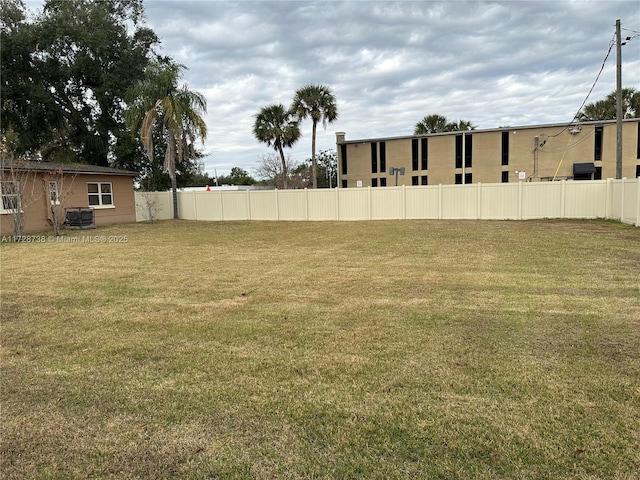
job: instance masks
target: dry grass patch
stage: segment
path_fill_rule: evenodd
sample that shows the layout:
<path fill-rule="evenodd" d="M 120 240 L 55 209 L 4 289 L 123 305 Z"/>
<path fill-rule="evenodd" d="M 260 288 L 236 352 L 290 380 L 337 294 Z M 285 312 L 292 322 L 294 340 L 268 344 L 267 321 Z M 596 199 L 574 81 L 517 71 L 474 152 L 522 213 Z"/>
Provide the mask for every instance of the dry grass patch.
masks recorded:
<path fill-rule="evenodd" d="M 633 478 L 640 469 L 640 358 L 640 230 L 604 221 L 470 222 L 411 221 L 335 223 L 205 223 L 171 221 L 100 228 L 99 234 L 129 236 L 127 244 L 3 244 L 0 248 L 2 272 L 2 409 L 1 468 L 6 478 L 527 478 Z"/>

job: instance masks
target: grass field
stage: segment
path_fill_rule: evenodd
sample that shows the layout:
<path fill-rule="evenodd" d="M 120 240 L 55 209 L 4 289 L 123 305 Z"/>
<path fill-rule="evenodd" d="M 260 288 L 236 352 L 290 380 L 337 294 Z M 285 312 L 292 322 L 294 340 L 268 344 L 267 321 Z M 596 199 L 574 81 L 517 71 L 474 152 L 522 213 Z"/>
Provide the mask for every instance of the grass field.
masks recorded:
<path fill-rule="evenodd" d="M 84 232 L 67 232 L 68 236 L 102 235 L 119 243 L 1 244 L 1 478 L 143 478 L 492 479 L 636 479 L 640 470 L 640 229 L 606 221 L 449 222 L 421 221 L 294 223 L 205 223 L 171 221 L 116 226 Z"/>

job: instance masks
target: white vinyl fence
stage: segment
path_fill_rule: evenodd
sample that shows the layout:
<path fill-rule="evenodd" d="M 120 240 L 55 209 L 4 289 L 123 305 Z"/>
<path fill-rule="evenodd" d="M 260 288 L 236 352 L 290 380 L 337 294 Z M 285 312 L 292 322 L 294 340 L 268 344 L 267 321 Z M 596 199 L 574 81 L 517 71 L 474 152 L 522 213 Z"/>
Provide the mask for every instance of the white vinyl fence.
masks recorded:
<path fill-rule="evenodd" d="M 640 178 L 617 180 L 501 183 L 495 184 L 446 185 L 428 186 L 302 190 L 252 190 L 240 191 L 178 192 L 179 218 L 191 220 L 224 221 L 237 220 L 290 221 L 340 221 L 402 219 L 463 219 L 518 220 L 549 218 L 608 218 L 640 227 Z M 171 192 L 136 192 L 137 221 L 173 218 Z"/>

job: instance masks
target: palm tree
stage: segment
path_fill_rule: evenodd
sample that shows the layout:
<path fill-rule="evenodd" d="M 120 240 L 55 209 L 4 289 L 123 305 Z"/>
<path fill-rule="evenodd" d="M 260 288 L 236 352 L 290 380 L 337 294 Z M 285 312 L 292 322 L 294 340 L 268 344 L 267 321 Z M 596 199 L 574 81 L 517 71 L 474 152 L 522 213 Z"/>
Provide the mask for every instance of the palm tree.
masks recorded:
<path fill-rule="evenodd" d="M 312 185 L 315 190 L 317 186 L 316 136 L 318 122 L 322 121 L 324 129 L 330 123 L 336 120 L 338 116 L 336 101 L 335 97 L 328 86 L 322 85 L 307 85 L 297 91 L 292 102 L 291 111 L 301 120 L 310 117 L 312 121 Z"/>
<path fill-rule="evenodd" d="M 616 91 L 613 91 L 604 99 L 585 105 L 583 109 L 577 114 L 576 119 L 580 121 L 591 121 L 616 119 Z M 640 92 L 633 88 L 623 88 L 621 92 L 622 94 L 622 108 L 623 118 L 636 118 L 640 117 Z"/>
<path fill-rule="evenodd" d="M 416 124 L 414 131 L 414 135 L 419 135 L 442 132 L 446 132 L 447 130 L 448 122 L 446 117 L 442 115 L 436 114 L 432 114 L 424 117 L 421 121 Z"/>
<path fill-rule="evenodd" d="M 204 145 L 207 133 L 207 127 L 202 115 L 206 113 L 206 100 L 202 94 L 190 90 L 186 84 L 178 88 L 178 81 L 184 66 L 170 62 L 154 62 L 148 68 L 146 78 L 129 92 L 132 104 L 127 113 L 127 122 L 135 135 L 139 132 L 141 141 L 149 159 L 153 162 L 153 134 L 156 127 L 160 125 L 162 134 L 166 139 L 167 145 L 163 166 L 170 176 L 173 195 L 174 218 L 178 218 L 176 161 L 181 162 L 186 154 L 193 155 L 195 141 L 199 137 Z"/>
<path fill-rule="evenodd" d="M 257 140 L 274 148 L 275 151 L 279 153 L 282 165 L 283 184 L 285 190 L 288 186 L 288 178 L 287 165 L 283 149 L 294 145 L 300 137 L 300 132 L 299 123 L 289 110 L 288 112 L 282 104 L 263 107 L 255 117 L 255 122 L 253 128 L 253 134 Z"/>
<path fill-rule="evenodd" d="M 414 135 L 421 135 L 433 133 L 474 130 L 476 127 L 471 121 L 463 120 L 462 119 L 458 122 L 449 122 L 445 116 L 437 114 L 432 114 L 424 117 L 421 121 L 416 124 L 414 131 Z"/>

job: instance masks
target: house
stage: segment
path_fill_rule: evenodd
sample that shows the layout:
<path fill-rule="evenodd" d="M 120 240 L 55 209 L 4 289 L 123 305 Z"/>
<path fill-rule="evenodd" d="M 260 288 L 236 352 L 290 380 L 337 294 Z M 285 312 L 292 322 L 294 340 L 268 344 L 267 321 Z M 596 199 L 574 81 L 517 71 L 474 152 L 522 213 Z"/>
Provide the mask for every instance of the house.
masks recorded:
<path fill-rule="evenodd" d="M 16 212 L 21 211 L 19 218 L 23 226 L 23 233 L 43 232 L 52 229 L 54 223 L 61 224 L 67 218 L 73 218 L 74 214 L 68 212 L 83 212 L 83 219 L 88 214 L 91 225 L 103 225 L 136 221 L 134 187 L 133 180 L 138 173 L 119 169 L 89 165 L 67 164 L 39 161 L 17 161 L 2 160 L 0 167 L 0 235 L 14 235 Z"/>
<path fill-rule="evenodd" d="M 380 187 L 399 185 L 423 185 L 515 182 L 520 181 L 580 180 L 616 178 L 616 152 L 617 146 L 616 121 L 606 121 L 514 127 L 358 140 L 346 140 L 344 132 L 336 132 L 338 159 L 338 184 L 342 187 Z M 633 178 L 640 176 L 640 118 L 623 120 L 622 177 Z"/>

